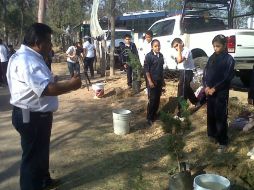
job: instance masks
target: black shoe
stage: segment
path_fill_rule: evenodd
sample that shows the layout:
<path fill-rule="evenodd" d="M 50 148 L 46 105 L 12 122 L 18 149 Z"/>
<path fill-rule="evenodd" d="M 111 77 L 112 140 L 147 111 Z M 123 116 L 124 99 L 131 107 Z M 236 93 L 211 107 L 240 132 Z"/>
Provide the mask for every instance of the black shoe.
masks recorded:
<path fill-rule="evenodd" d="M 150 127 L 153 125 L 153 121 L 151 120 L 147 120 L 147 124 L 149 128 Z"/>
<path fill-rule="evenodd" d="M 202 105 L 200 102 L 199 103 L 198 101 L 195 105 L 195 108 L 198 109 L 203 106 Z"/>
<path fill-rule="evenodd" d="M 50 179 L 46 179 L 43 181 L 43 185 L 41 186 L 43 186 L 43 190 L 49 190 L 55 188 L 59 185 L 61 184 L 61 180 L 60 179 L 56 179 L 48 178 Z"/>

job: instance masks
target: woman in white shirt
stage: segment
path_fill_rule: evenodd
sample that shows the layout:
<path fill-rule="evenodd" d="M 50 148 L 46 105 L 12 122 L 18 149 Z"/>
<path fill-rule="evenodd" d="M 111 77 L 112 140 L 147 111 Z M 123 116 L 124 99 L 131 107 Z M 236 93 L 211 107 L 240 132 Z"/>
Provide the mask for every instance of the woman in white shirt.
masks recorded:
<path fill-rule="evenodd" d="M 96 53 L 95 48 L 95 47 L 91 42 L 91 38 L 89 36 L 85 36 L 84 39 L 83 48 L 85 60 L 84 58 L 84 72 L 87 72 L 89 68 L 91 74 L 91 78 L 94 78 L 94 70 L 93 65 L 95 58 Z"/>
<path fill-rule="evenodd" d="M 77 50 L 76 43 L 73 44 L 73 45 L 68 48 L 66 52 L 67 56 L 67 61 L 68 67 L 70 74 L 71 77 L 73 77 L 75 73 L 79 75 L 80 75 L 80 67 L 77 54 L 76 53 L 76 48 Z"/>

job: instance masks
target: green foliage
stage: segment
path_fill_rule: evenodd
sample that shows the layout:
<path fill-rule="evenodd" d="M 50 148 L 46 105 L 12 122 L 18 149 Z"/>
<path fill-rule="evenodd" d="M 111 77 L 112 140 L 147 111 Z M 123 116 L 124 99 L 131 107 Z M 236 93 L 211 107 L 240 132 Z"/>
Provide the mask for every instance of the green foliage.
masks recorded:
<path fill-rule="evenodd" d="M 141 76 L 142 66 L 139 59 L 138 55 L 133 54 L 131 51 L 131 50 L 128 49 L 127 52 L 130 60 L 129 64 L 132 68 L 133 76 L 133 81 L 141 81 Z"/>
<path fill-rule="evenodd" d="M 6 16 L 2 15 L 0 18 L 0 37 L 3 37 L 4 34 L 8 39 L 8 43 L 16 45 L 16 44 L 21 43 L 21 42 L 23 38 L 23 31 L 32 23 L 36 21 L 36 10 L 36 1 L 32 0 L 7 0 L 5 5 L 6 9 Z M 1 2 L 0 10 L 2 14 L 4 11 L 4 5 L 2 0 Z M 4 31 L 4 26 L 6 26 L 5 30 L 5 34 L 3 33 Z"/>
<path fill-rule="evenodd" d="M 171 154 L 171 156 L 175 156 L 173 157 L 178 158 L 181 153 L 183 148 L 184 148 L 185 144 L 183 140 L 183 136 L 181 135 L 176 135 L 170 134 L 168 137 L 167 146 L 168 150 Z"/>
<path fill-rule="evenodd" d="M 184 99 L 182 98 L 184 97 L 178 97 L 178 101 L 180 105 L 181 109 L 180 112 L 181 110 L 182 117 L 187 118 L 190 116 L 190 112 L 188 110 L 189 106 L 188 102 Z"/>
<path fill-rule="evenodd" d="M 160 119 L 163 123 L 163 128 L 164 132 L 168 133 L 172 133 L 173 131 L 174 129 L 176 133 L 180 131 L 181 129 L 181 121 L 177 119 L 174 118 L 172 114 L 169 114 L 165 112 L 161 111 L 160 114 Z"/>
<path fill-rule="evenodd" d="M 181 109 L 181 114 L 184 119 L 184 121 L 179 120 L 178 118 L 173 118 L 175 117 L 171 114 L 164 111 L 160 111 L 160 119 L 163 123 L 163 126 L 164 132 L 169 133 L 179 133 L 184 132 L 185 129 L 189 129 L 191 126 L 190 115 L 190 111 L 188 110 L 189 106 L 188 102 L 184 99 L 182 97 L 178 97 L 177 100 L 180 105 Z"/>

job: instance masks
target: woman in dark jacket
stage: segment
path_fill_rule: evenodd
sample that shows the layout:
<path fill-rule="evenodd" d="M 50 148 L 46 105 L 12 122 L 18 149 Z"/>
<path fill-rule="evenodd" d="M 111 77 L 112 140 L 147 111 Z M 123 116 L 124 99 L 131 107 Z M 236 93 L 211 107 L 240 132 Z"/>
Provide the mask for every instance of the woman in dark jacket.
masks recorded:
<path fill-rule="evenodd" d="M 226 44 L 227 40 L 225 36 L 221 35 L 217 35 L 212 42 L 214 49 L 214 53 L 209 59 L 204 71 L 204 80 L 205 92 L 207 96 L 207 133 L 210 140 L 215 141 L 219 143 L 218 152 L 220 153 L 224 151 L 228 143 L 227 126 L 228 128 L 227 120 L 228 112 L 227 110 L 229 94 L 230 83 L 233 78 L 234 74 L 234 68 L 235 62 L 231 55 L 227 53 Z"/>

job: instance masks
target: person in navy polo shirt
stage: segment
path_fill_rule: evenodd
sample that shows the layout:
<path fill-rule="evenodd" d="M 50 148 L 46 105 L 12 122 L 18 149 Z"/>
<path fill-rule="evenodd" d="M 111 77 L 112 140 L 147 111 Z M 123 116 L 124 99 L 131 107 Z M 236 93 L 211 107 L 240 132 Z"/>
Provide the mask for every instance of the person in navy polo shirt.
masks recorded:
<path fill-rule="evenodd" d="M 160 97 L 162 92 L 162 88 L 164 85 L 163 67 L 164 61 L 163 55 L 160 52 L 160 44 L 159 40 L 154 39 L 151 43 L 152 49 L 152 51 L 145 56 L 144 68 L 147 79 L 148 98 L 147 113 L 147 122 L 150 127 L 157 118 L 157 112 L 159 107 L 160 101 Z"/>

